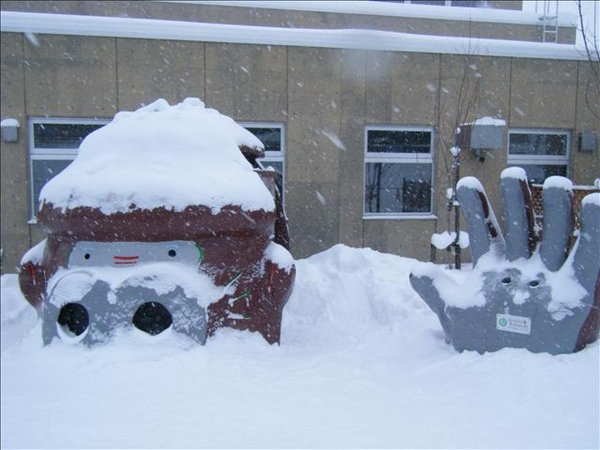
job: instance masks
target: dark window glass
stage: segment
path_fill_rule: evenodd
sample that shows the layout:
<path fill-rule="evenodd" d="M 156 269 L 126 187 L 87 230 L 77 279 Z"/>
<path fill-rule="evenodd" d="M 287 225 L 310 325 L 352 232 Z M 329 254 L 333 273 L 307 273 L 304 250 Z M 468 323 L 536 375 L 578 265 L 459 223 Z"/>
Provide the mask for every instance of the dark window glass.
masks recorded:
<path fill-rule="evenodd" d="M 34 143 L 34 148 L 54 148 L 67 149 L 78 148 L 85 137 L 92 132 L 102 127 L 102 124 L 74 124 L 52 123 L 33 123 Z"/>
<path fill-rule="evenodd" d="M 265 147 L 265 151 L 281 151 L 281 128 L 246 127 L 246 129 L 255 135 L 262 142 Z"/>
<path fill-rule="evenodd" d="M 567 156 L 567 135 L 563 134 L 531 134 L 511 133 L 509 139 L 509 155 L 534 155 L 557 156 Z"/>
<path fill-rule="evenodd" d="M 567 177 L 567 165 L 545 165 L 523 164 L 519 164 L 518 166 L 523 168 L 526 172 L 527 178 L 530 183 L 539 184 L 543 184 L 546 178 L 553 176 L 560 176 Z"/>
<path fill-rule="evenodd" d="M 427 131 L 401 131 L 379 130 L 369 130 L 368 135 L 367 152 L 372 153 L 407 153 L 412 154 L 416 153 L 427 154 L 431 152 L 431 132 Z"/>
<path fill-rule="evenodd" d="M 445 5 L 445 1 L 443 0 L 411 0 L 410 3 L 412 4 L 431 5 L 441 5 L 441 6 Z"/>
<path fill-rule="evenodd" d="M 484 1 L 479 1 L 459 0 L 452 0 L 450 4 L 454 7 L 472 7 L 474 8 L 478 7 L 482 7 L 486 4 L 485 3 Z"/>
<path fill-rule="evenodd" d="M 407 3 L 421 5 L 426 5 L 445 6 L 447 5 L 455 7 L 485 7 L 487 3 L 483 0 L 453 0 L 449 2 L 442 0 L 370 0 L 373 1 L 377 1 L 393 3 Z"/>
<path fill-rule="evenodd" d="M 412 164 L 367 162 L 365 169 L 365 213 L 431 212 L 431 198 L 432 164 Z"/>
<path fill-rule="evenodd" d="M 39 195 L 44 185 L 61 172 L 73 161 L 69 160 L 55 160 L 43 159 L 45 160 L 32 159 L 32 175 L 33 179 L 32 181 L 33 211 L 33 215 L 36 215 L 39 208 Z"/>

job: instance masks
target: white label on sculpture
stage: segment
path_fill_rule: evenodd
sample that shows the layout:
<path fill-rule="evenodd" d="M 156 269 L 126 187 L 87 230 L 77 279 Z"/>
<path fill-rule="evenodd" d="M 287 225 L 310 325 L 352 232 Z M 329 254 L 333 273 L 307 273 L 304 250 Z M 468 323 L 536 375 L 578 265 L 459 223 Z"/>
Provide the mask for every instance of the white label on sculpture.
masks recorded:
<path fill-rule="evenodd" d="M 528 335 L 531 333 L 531 319 L 527 317 L 517 316 L 506 314 L 497 314 L 496 329 L 498 330 L 516 333 Z"/>

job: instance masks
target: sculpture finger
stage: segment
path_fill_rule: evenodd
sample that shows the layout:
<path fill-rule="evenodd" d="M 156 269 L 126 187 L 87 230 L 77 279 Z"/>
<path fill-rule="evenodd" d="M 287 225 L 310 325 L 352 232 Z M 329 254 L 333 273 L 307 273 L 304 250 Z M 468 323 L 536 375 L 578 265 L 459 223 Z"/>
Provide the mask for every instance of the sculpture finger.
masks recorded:
<path fill-rule="evenodd" d="M 543 186 L 542 197 L 544 213 L 543 222 L 543 239 L 540 248 L 540 255 L 547 268 L 552 271 L 557 271 L 562 265 L 566 259 L 568 253 L 570 237 L 571 237 L 573 224 L 572 201 L 572 182 L 566 178 L 557 176 L 553 176 L 546 179 Z"/>
<path fill-rule="evenodd" d="M 481 183 L 475 177 L 463 177 L 457 185 L 457 197 L 469 228 L 469 239 L 473 263 L 476 264 L 480 257 L 487 252 L 491 251 L 500 256 L 504 255 L 505 247 L 505 243 L 495 216 Z"/>
<path fill-rule="evenodd" d="M 597 340 L 600 329 L 600 213 L 600 193 L 586 195 L 582 202 L 579 216 L 581 225 L 578 239 L 572 254 L 572 266 L 575 272 L 575 276 L 578 281 L 587 291 L 590 295 L 587 299 L 589 311 L 588 315 L 580 330 L 575 348 L 575 352 L 581 349 L 586 345 Z"/>
<path fill-rule="evenodd" d="M 581 227 L 579 232 L 579 236 L 573 252 L 572 263 L 578 282 L 589 292 L 593 292 L 599 276 L 600 268 L 600 193 L 588 194 L 582 201 L 579 215 Z"/>
<path fill-rule="evenodd" d="M 530 191 L 527 183 L 527 179 L 525 170 L 519 167 L 513 167 L 505 169 L 502 173 L 500 184 L 504 217 L 505 234 L 506 244 L 506 256 L 509 261 L 513 261 L 520 258 L 529 258 L 535 249 L 536 241 L 534 229 L 534 223 Z"/>

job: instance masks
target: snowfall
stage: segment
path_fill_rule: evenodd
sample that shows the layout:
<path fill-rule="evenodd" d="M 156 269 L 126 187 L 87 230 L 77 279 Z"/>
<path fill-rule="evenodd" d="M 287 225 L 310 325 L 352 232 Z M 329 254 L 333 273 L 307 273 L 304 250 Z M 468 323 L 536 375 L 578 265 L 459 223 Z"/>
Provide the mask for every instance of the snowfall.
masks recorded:
<path fill-rule="evenodd" d="M 1 448 L 580 448 L 600 447 L 600 345 L 596 342 L 577 353 L 555 356 L 508 348 L 493 353 L 457 352 L 446 342 L 438 319 L 410 286 L 409 273 L 427 263 L 404 257 L 338 244 L 319 254 L 295 261 L 297 274 L 293 292 L 284 310 L 280 345 L 269 345 L 260 335 L 223 328 L 203 345 L 169 330 L 153 338 L 134 328 L 119 332 L 111 341 L 90 348 L 56 339 L 50 345 L 42 346 L 40 319 L 20 293 L 16 272 L 1 277 Z M 152 144 L 152 133 L 161 133 L 159 120 L 151 131 L 142 118 L 174 113 L 168 125 L 187 126 L 186 112 L 202 110 L 215 120 L 218 116 L 195 98 L 172 108 L 162 100 L 134 113 L 119 113 L 113 122 L 84 140 L 77 160 L 42 191 L 42 196 L 60 206 L 103 205 L 103 198 L 120 200 L 106 207 L 118 211 L 128 200 L 150 207 L 166 203 L 163 194 L 168 191 L 175 209 L 195 200 L 178 195 L 178 189 L 134 191 L 136 183 L 125 184 L 101 179 L 107 157 L 142 151 L 159 180 L 161 170 L 184 170 L 179 182 L 187 181 L 185 167 L 171 166 Z M 146 131 L 140 148 L 133 139 L 100 157 L 93 144 L 104 145 L 124 129 Z M 246 208 L 273 208 L 267 199 L 231 185 L 225 197 Z M 252 167 L 232 152 L 224 152 L 236 167 L 236 180 L 252 175 Z M 66 187 L 78 177 L 77 168 L 95 179 L 92 189 Z M 457 271 L 440 264 L 440 269 L 461 283 L 472 269 Z M 218 211 L 223 197 L 201 197 Z M 248 136 L 219 141 L 235 148 Z M 173 147 L 183 153 L 189 134 L 181 133 L 183 145 Z M 140 180 L 132 166 L 130 180 Z"/>

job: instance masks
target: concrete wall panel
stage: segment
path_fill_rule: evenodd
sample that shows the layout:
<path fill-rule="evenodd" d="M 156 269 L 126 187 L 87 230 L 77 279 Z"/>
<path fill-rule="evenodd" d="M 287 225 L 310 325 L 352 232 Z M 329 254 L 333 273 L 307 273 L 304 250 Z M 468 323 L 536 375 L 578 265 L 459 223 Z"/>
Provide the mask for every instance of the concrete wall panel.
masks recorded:
<path fill-rule="evenodd" d="M 512 67 L 512 86 L 510 100 L 511 108 L 510 127 L 573 128 L 575 124 L 575 100 L 577 89 L 577 62 L 568 61 L 539 60 L 518 58 L 513 60 Z"/>
<path fill-rule="evenodd" d="M 435 231 L 435 220 L 366 220 L 364 224 L 364 246 L 378 251 L 395 254 L 406 257 L 417 258 L 420 260 L 425 261 L 429 259 L 430 247 L 430 237 Z"/>
<path fill-rule="evenodd" d="M 32 39 L 26 40 L 25 51 L 25 68 L 27 113 L 32 116 L 77 117 L 112 117 L 117 111 L 116 82 L 117 81 L 115 38 L 74 38 L 69 36 L 39 35 Z"/>
<path fill-rule="evenodd" d="M 343 147 L 340 153 L 339 180 L 340 197 L 339 216 L 339 242 L 355 247 L 362 247 L 363 183 L 364 161 L 364 125 L 365 121 L 364 110 L 366 91 L 366 75 L 367 53 L 363 51 L 343 51 L 342 56 L 341 96 L 340 101 L 341 117 L 339 139 Z"/>
<path fill-rule="evenodd" d="M 23 34 L 2 33 L 0 47 L 0 68 L 1 72 L 0 83 L 2 94 L 0 98 L 2 119 L 11 118 L 18 120 L 20 124 L 18 143 L 10 143 L 0 142 L 1 198 L 1 249 L 0 266 L 3 274 L 13 272 L 25 251 L 30 248 L 29 230 L 27 224 L 29 219 L 28 168 L 27 133 L 27 116 L 25 110 L 25 82 L 23 74 L 24 55 L 23 44 L 24 38 Z"/>
<path fill-rule="evenodd" d="M 340 155 L 341 149 L 337 141 L 340 134 L 341 103 L 341 88 L 340 83 L 342 67 L 340 51 L 324 49 L 300 48 L 288 48 L 288 86 L 289 104 L 287 128 L 288 133 L 287 160 L 287 194 L 288 216 L 292 224 L 291 233 L 293 245 L 292 249 L 295 256 L 305 256 L 325 249 L 338 242 Z"/>
<path fill-rule="evenodd" d="M 598 72 L 598 62 L 594 63 L 587 61 L 579 62 L 579 72 L 577 104 L 576 130 L 573 138 L 572 167 L 572 171 L 571 175 L 575 183 L 585 185 L 593 185 L 595 180 L 600 178 L 600 86 L 596 78 L 593 77 L 591 64 L 596 64 L 596 75 Z M 596 149 L 590 152 L 580 152 L 578 145 L 578 136 L 581 131 L 596 132 Z"/>
<path fill-rule="evenodd" d="M 209 106 L 218 110 L 222 113 L 233 117 L 237 120 L 250 121 L 254 120 L 285 121 L 288 104 L 287 95 L 287 51 L 285 47 L 262 45 L 216 44 L 206 43 L 205 103 Z"/>
<path fill-rule="evenodd" d="M 160 98 L 166 99 L 170 104 L 177 104 L 187 97 L 197 97 L 202 98 L 204 94 L 204 44 L 197 42 L 167 41 L 127 39 L 117 39 L 118 94 L 119 110 L 133 110 L 150 103 Z"/>

